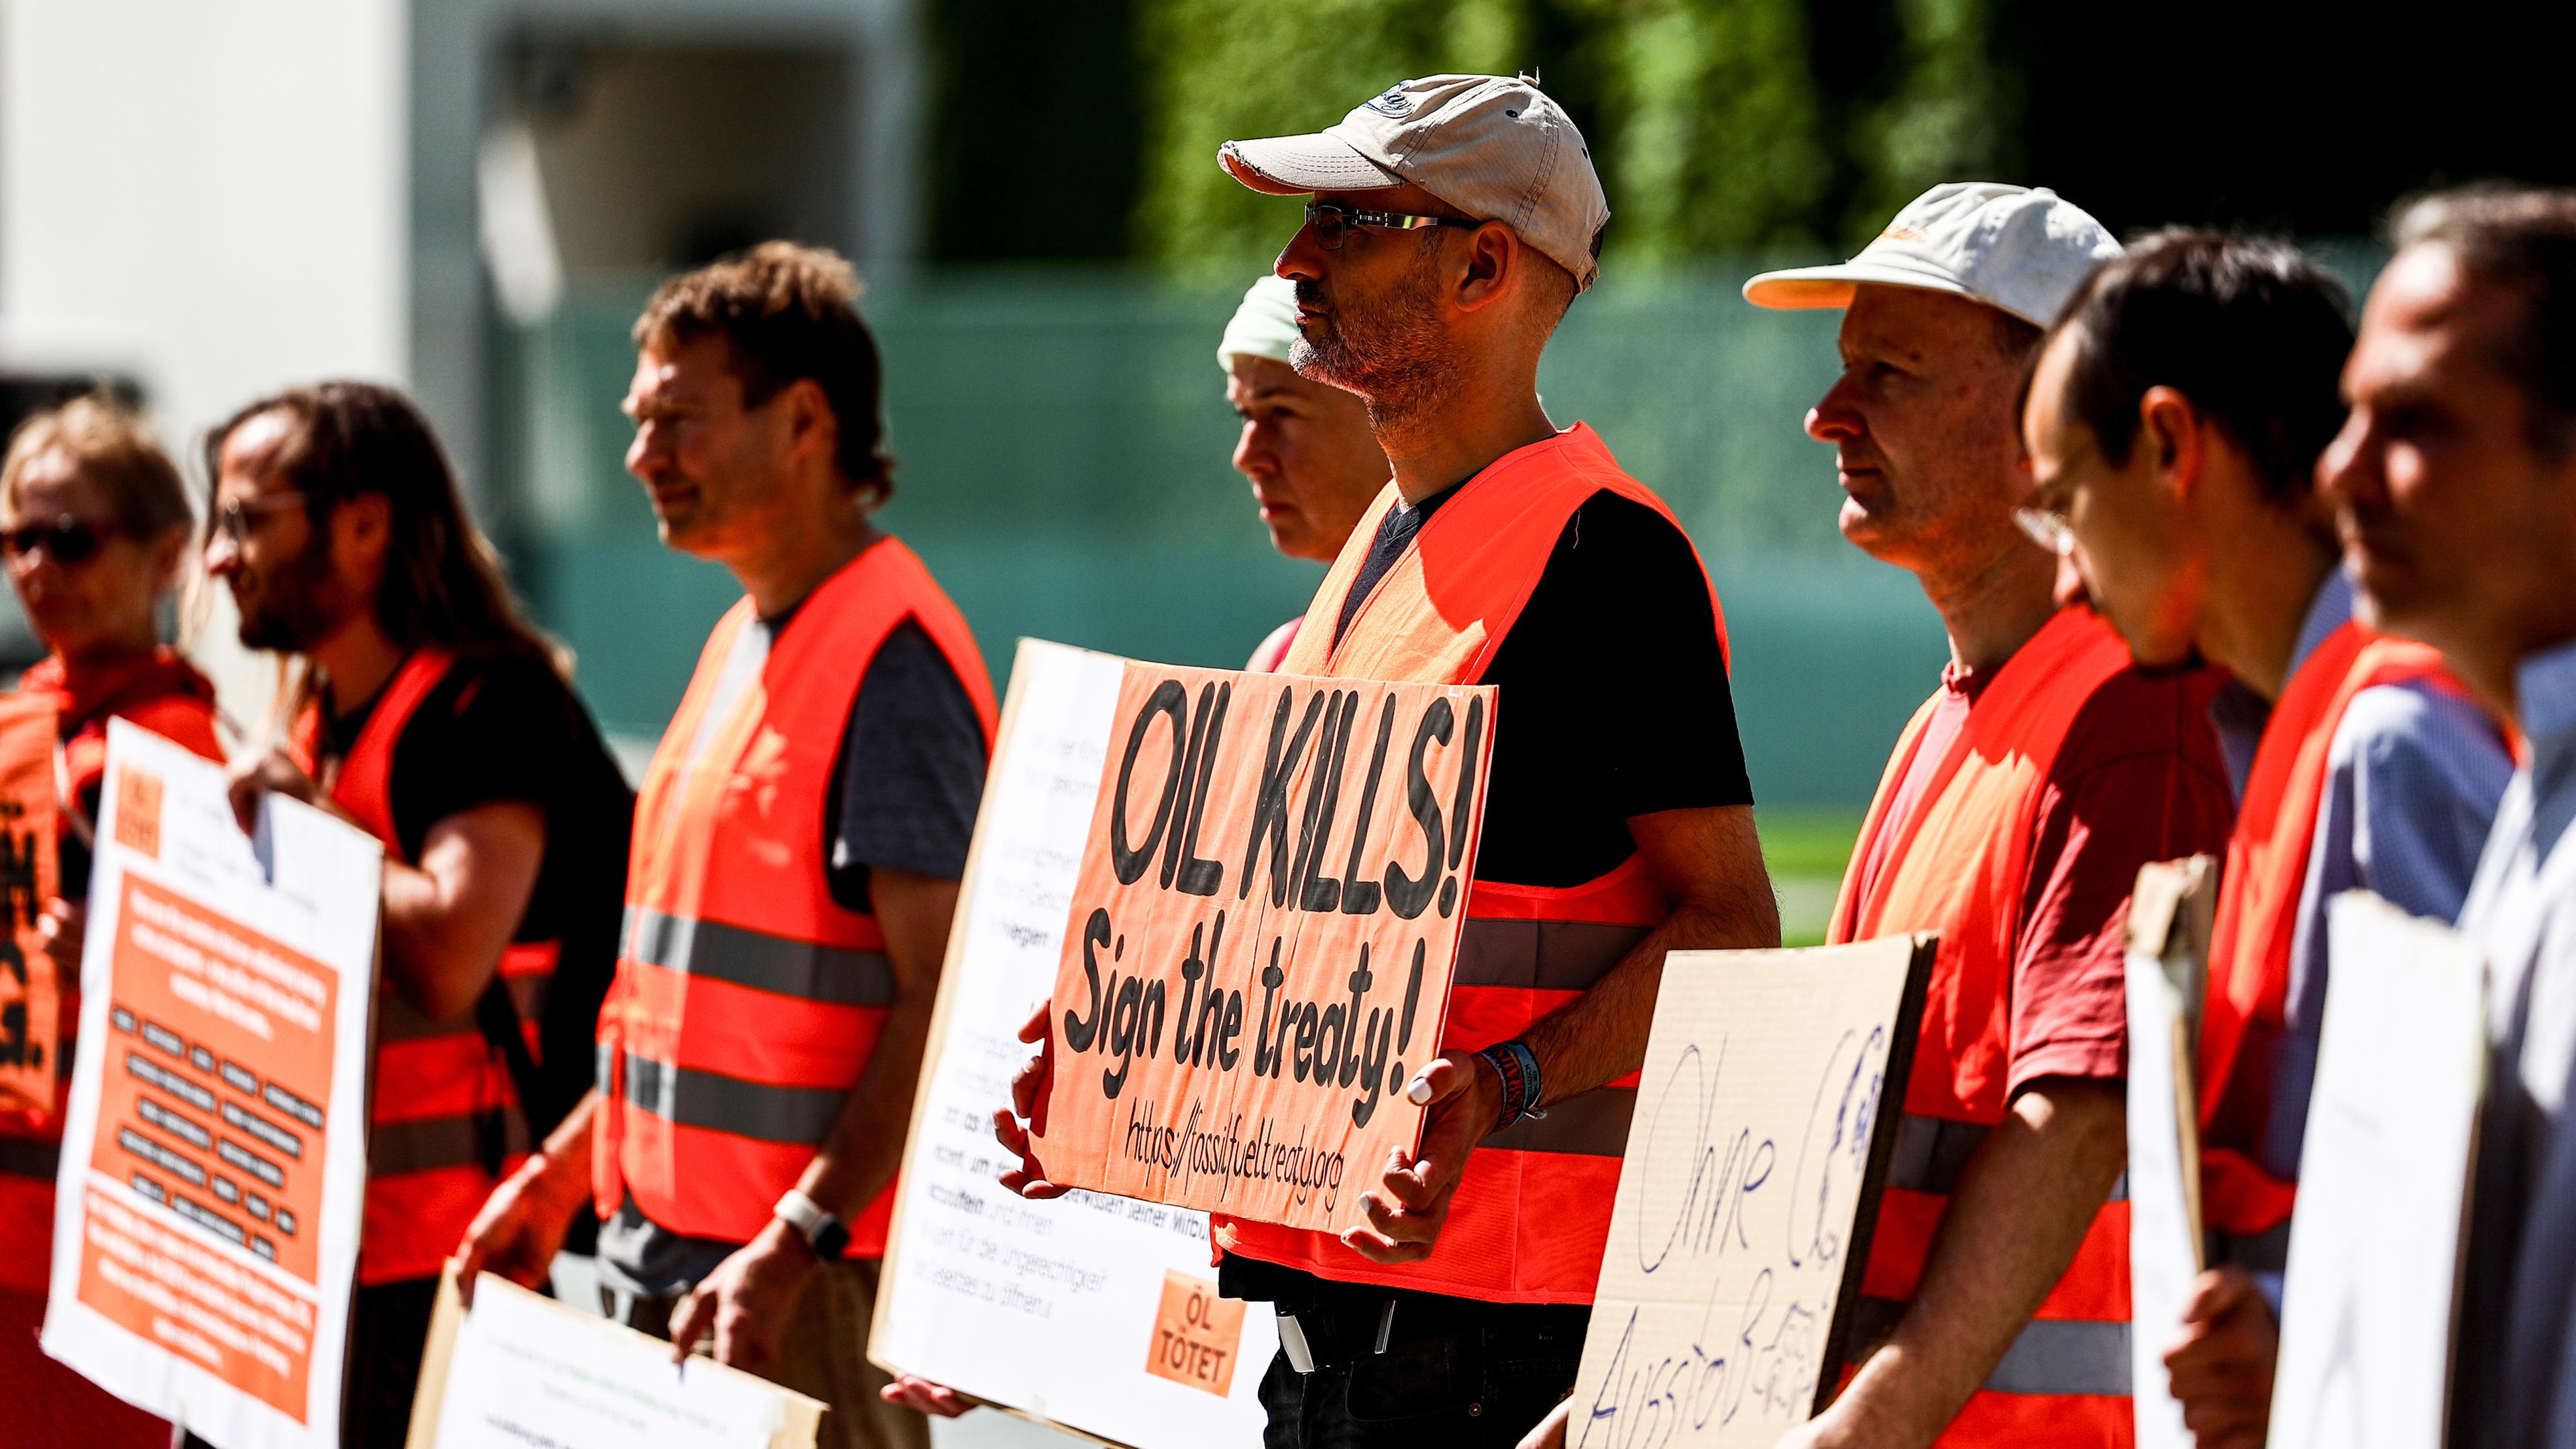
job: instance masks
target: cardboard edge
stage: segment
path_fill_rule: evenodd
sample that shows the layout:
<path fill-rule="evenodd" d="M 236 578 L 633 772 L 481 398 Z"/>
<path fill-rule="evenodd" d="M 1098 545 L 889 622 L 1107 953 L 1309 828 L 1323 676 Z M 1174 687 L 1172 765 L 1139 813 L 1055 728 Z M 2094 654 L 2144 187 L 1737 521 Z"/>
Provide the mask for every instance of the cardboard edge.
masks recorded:
<path fill-rule="evenodd" d="M 924 1140 L 923 1128 L 931 1086 L 943 1057 L 947 1030 L 951 1022 L 964 951 L 966 919 L 972 896 L 961 888 L 950 924 L 939 983 L 895 1180 L 897 1184 L 882 1263 L 889 1269 L 900 1260 L 906 1224 L 906 1195 L 901 1186 L 913 1171 Z M 1028 661 L 1041 650 L 1071 648 L 1024 636 L 1017 642 L 1010 678 L 995 730 L 993 767 L 988 767 L 964 869 L 964 882 L 975 881 L 983 856 L 996 793 L 1000 787 L 999 750 L 1011 736 L 1024 698 Z M 867 1358 L 872 1364 L 899 1377 L 909 1372 L 881 1352 L 895 1299 L 893 1272 L 886 1272 L 875 1299 L 868 1333 Z"/>
<path fill-rule="evenodd" d="M 1937 957 L 1938 935 L 1927 932 L 1913 934 L 1910 960 L 1891 1036 L 1879 1107 L 1853 1221 L 1833 1318 L 1825 1340 L 1815 1398 L 1809 1409 L 1810 1418 L 1825 1411 L 1838 1395 L 1875 1232 L 1876 1220 L 1890 1170 L 1912 1066 L 1919 1041 L 1930 975 Z"/>
<path fill-rule="evenodd" d="M 464 1315 L 456 1263 L 452 1261 L 442 1269 L 416 1388 L 405 1449 L 434 1449 L 443 1406 L 444 1394 L 457 1335 Z"/>

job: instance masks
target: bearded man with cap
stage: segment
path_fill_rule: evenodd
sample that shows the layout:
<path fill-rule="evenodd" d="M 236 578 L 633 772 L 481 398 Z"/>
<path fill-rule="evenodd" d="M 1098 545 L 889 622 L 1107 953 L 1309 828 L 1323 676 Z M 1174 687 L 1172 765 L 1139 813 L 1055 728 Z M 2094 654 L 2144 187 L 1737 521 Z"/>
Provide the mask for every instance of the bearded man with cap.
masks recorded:
<path fill-rule="evenodd" d="M 1890 1175 L 1866 1269 L 1852 1376 L 1836 1404 L 1792 1439 L 1812 1444 L 2107 1445 L 2131 1442 L 2127 1205 L 2118 1188 L 2125 1156 L 2124 915 L 2141 864 L 2224 849 L 2233 811 L 2232 788 L 2206 712 L 2218 682 L 2213 670 L 2141 671 L 2111 627 L 2083 605 L 2061 608 L 2053 595 L 2058 560 L 2015 526 L 2033 488 L 2020 454 L 2016 397 L 2041 330 L 2117 243 L 2088 215 L 2048 191 L 1974 182 L 1940 186 L 1916 200 L 1849 264 L 1755 276 L 1744 291 L 1756 306 L 1841 309 L 1842 375 L 1807 416 L 1807 432 L 1838 449 L 1844 536 L 1873 557 L 1913 572 L 1942 618 L 1953 656 L 1938 688 L 1901 734 L 1853 854 L 1829 932 L 1835 943 L 1930 930 L 1941 939 Z"/>
<path fill-rule="evenodd" d="M 1252 283 L 1222 336 L 1217 359 L 1227 378 L 1226 397 L 1243 422 L 1231 462 L 1251 485 L 1274 548 L 1287 557 L 1331 564 L 1388 480 L 1391 468 L 1371 429 L 1365 402 L 1331 383 L 1301 377 L 1292 366 L 1292 350 L 1299 337 L 1294 283 L 1270 274 Z M 1277 670 L 1302 622 L 1293 618 L 1266 637 L 1245 666 L 1253 671 Z"/>
<path fill-rule="evenodd" d="M 1262 1382 L 1270 1445 L 1510 1445 L 1571 1389 L 1666 950 L 1776 945 L 1777 915 L 1755 836 L 1716 602 L 1694 548 L 1660 499 L 1625 473 L 1589 427 L 1556 428 L 1535 394 L 1538 357 L 1568 304 L 1594 280 L 1607 207 L 1580 136 L 1559 106 L 1524 79 L 1441 75 L 1396 85 L 1321 134 L 1227 143 L 1220 156 L 1230 175 L 1264 193 L 1312 197 L 1276 271 L 1296 285 L 1299 373 L 1362 396 L 1394 474 L 1335 561 L 1282 666 L 1292 672 L 1370 679 L 1492 683 L 1500 688 L 1484 828 L 1447 1016 L 1446 1052 L 1407 1086 L 1427 1112 L 1417 1155 L 1396 1154 L 1363 1199 L 1368 1222 L 1339 1237 L 1218 1218 L 1223 1291 L 1277 1306 L 1283 1349 Z M 1021 1163 L 1002 1180 L 1031 1196 L 1053 1193 L 1020 1120 L 1044 1095 L 1047 1056 L 1024 1069 L 996 1128 Z"/>

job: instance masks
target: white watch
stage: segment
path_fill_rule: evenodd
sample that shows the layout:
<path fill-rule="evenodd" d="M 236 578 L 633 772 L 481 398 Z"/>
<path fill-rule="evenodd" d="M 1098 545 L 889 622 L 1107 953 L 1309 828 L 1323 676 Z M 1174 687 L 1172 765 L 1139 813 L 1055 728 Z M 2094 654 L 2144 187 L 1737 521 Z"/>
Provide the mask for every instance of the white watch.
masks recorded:
<path fill-rule="evenodd" d="M 820 1258 L 827 1262 L 837 1260 L 848 1245 L 850 1235 L 845 1224 L 800 1190 L 791 1188 L 772 1209 L 774 1216 L 794 1228 Z"/>

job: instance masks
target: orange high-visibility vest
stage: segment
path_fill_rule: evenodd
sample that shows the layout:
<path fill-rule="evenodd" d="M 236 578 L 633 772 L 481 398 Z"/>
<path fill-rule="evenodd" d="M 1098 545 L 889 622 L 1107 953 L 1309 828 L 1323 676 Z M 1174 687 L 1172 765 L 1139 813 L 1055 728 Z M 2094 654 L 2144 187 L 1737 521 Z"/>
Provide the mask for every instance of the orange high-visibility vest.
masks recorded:
<path fill-rule="evenodd" d="M 1317 594 L 1282 667 L 1283 672 L 1396 682 L 1471 683 L 1480 681 L 1538 583 L 1568 521 L 1596 493 L 1611 492 L 1673 517 L 1656 495 L 1623 472 L 1591 428 L 1578 426 L 1506 455 L 1466 483 L 1424 523 L 1413 544 L 1364 599 L 1338 644 L 1333 639 L 1341 608 L 1384 517 L 1399 499 L 1391 483 L 1359 523 Z M 1635 1097 L 1634 1073 L 1620 1081 L 1561 1101 L 1485 1140 L 1470 1157 L 1437 1244 L 1426 1261 L 1399 1267 L 1372 1263 L 1328 1235 L 1218 1218 L 1218 1241 L 1230 1251 L 1325 1277 L 1494 1302 L 1589 1303 L 1593 1298 Z M 1473 881 L 1457 955 L 1442 1047 L 1466 1052 L 1519 1036 L 1541 1017 L 1585 990 L 1667 917 L 1671 905 L 1636 855 L 1600 878 L 1564 890 Z M 1712 616 L 1724 645 L 1723 621 L 1712 589 Z M 1497 729 L 1511 705 L 1506 697 L 1497 703 Z"/>
<path fill-rule="evenodd" d="M 49 1114 L 0 1112 L 0 1289 L 43 1295 L 48 1291 L 62 1117 L 60 1110 Z M 50 660 L 29 670 L 21 685 L 30 692 L 48 689 L 63 694 L 66 800 L 75 800 L 104 774 L 106 717 L 125 718 L 211 761 L 222 762 L 211 689 L 172 653 L 172 679 L 190 679 L 199 687 L 121 702 L 77 729 L 71 724 L 72 699 L 61 687 L 62 671 Z M 79 984 L 76 972 L 59 983 L 63 1040 L 57 1080 L 67 1079 L 73 1047 L 71 1034 L 78 1018 Z"/>
<path fill-rule="evenodd" d="M 837 905 L 827 889 L 826 810 L 836 757 L 864 677 L 884 640 L 907 620 L 922 627 L 973 700 L 989 751 L 997 716 L 989 680 L 966 622 L 913 552 L 889 536 L 821 583 L 776 638 L 758 674 L 719 716 L 717 695 L 730 658 L 756 620 L 747 597 L 715 626 L 683 701 L 660 742 L 639 796 L 617 976 L 600 1019 L 601 1098 L 593 1163 L 596 1207 L 607 1218 L 629 1193 L 645 1216 L 676 1234 L 747 1243 L 810 1163 L 860 1077 L 894 999 L 895 979 L 875 917 Z M 892 1183 L 850 1223 L 850 1256 L 881 1257 L 894 1191 Z"/>
<path fill-rule="evenodd" d="M 1834 945 L 1918 930 L 1940 933 L 1920 1036 L 1868 1263 L 1853 1343 L 1856 1353 L 1876 1346 L 1914 1295 L 1952 1190 L 1985 1135 L 2007 1112 L 2011 975 L 2027 892 L 2029 854 L 2043 789 L 2066 735 L 2096 690 L 2131 665 L 2127 649 L 2107 624 L 2085 609 L 2063 610 L 2004 663 L 1975 702 L 1959 735 L 1895 836 L 1864 900 L 1862 875 L 1940 697 L 1918 710 L 1891 757 L 1848 868 L 1827 939 Z M 2071 1264 L 1985 1383 L 1941 1436 L 1940 1445 L 2128 1445 L 2135 1434 L 2129 1392 L 2128 1203 L 2117 1193 L 2097 1213 Z"/>
<path fill-rule="evenodd" d="M 2265 1172 L 2252 1156 L 2269 1113 L 2269 1050 L 2284 1029 L 2292 950 L 2335 733 L 2353 698 L 2372 686 L 2429 680 L 2466 693 L 2451 679 L 2437 650 L 2380 635 L 2348 621 L 2322 641 L 2286 684 L 2262 735 L 2225 860 L 2209 962 L 2209 982 L 2198 1048 L 2204 1214 L 2207 1228 L 2235 1242 L 2232 1257 L 2277 1269 L 2283 1261 L 2296 1187 Z"/>
<path fill-rule="evenodd" d="M 530 1152 L 529 1130 L 505 1058 L 468 1013 L 454 1020 L 431 1021 L 380 974 L 359 1279 L 365 1286 L 435 1277 L 492 1191 Z M 389 859 L 408 863 L 392 812 L 392 775 L 397 744 L 414 715 L 456 664 L 452 653 L 425 647 L 414 651 L 397 670 L 338 768 L 331 800 L 381 842 Z M 545 991 L 560 955 L 559 940 L 505 946 L 497 972 L 510 991 L 533 1055 Z M 288 751 L 309 773 L 321 770 L 322 718 L 316 701 L 297 720 Z"/>

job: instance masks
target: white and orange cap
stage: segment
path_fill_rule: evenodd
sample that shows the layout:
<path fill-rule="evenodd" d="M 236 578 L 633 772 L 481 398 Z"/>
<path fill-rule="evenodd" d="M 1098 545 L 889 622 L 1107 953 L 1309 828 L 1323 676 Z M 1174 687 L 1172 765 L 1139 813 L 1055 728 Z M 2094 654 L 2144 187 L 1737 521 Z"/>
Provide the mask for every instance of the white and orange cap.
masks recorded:
<path fill-rule="evenodd" d="M 1599 245 L 1610 212 L 1586 145 L 1567 113 L 1530 79 L 1467 75 L 1438 75 L 1402 82 L 1350 111 L 1343 120 L 1318 133 L 1224 142 L 1219 162 L 1236 180 L 1257 191 L 1278 195 L 1376 189 L 1412 183 L 1473 219 L 1504 221 L 1523 241 L 1568 270 L 1582 291 L 1597 279 Z"/>
<path fill-rule="evenodd" d="M 1967 297 L 2044 328 L 2052 324 L 2067 301 L 2097 266 L 2121 254 L 2121 245 L 2095 218 L 2049 191 L 1986 181 L 1937 185 L 1903 209 L 1877 238 L 1843 264 L 1768 272 L 1751 278 L 1742 288 L 1746 301 L 1770 309 L 1847 308 L 1858 284 L 1919 288 Z"/>

